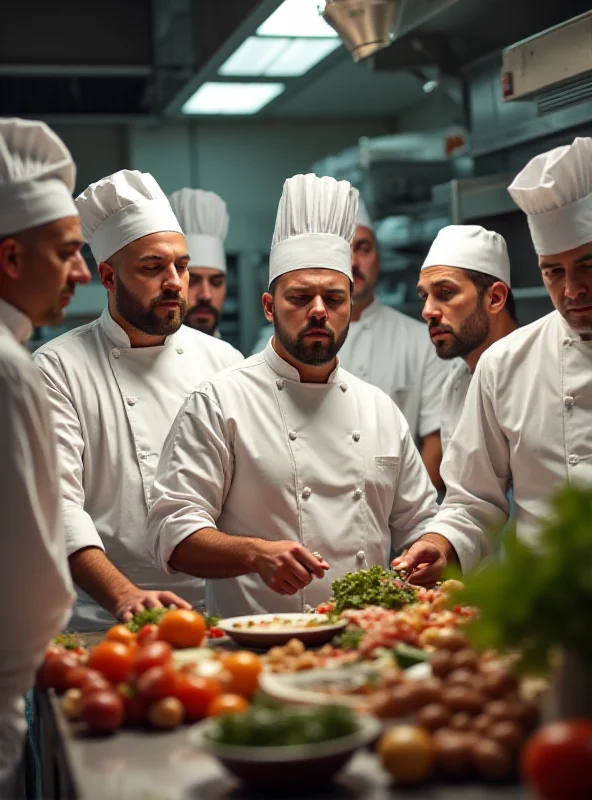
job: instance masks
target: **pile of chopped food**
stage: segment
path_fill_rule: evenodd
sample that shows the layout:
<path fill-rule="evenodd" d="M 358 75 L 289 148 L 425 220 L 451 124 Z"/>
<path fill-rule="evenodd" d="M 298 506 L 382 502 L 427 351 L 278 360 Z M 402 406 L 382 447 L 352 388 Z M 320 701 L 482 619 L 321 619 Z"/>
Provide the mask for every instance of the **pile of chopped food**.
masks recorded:
<path fill-rule="evenodd" d="M 308 650 L 299 639 L 292 639 L 284 645 L 271 648 L 262 658 L 263 664 L 268 671 L 275 673 L 281 673 L 298 672 L 311 669 L 316 669 L 328 666 L 339 666 L 357 661 L 360 657 L 355 650 L 349 650 L 338 648 L 330 644 L 325 645 L 317 650 Z"/>
<path fill-rule="evenodd" d="M 332 596 L 331 601 L 318 607 L 319 613 L 330 611 L 339 613 L 347 609 L 360 609 L 370 606 L 380 606 L 387 609 L 397 609 L 417 601 L 418 589 L 407 582 L 405 574 L 391 571 L 376 565 L 367 570 L 363 570 L 353 573 L 347 573 L 341 578 L 334 580 L 332 584 Z"/>

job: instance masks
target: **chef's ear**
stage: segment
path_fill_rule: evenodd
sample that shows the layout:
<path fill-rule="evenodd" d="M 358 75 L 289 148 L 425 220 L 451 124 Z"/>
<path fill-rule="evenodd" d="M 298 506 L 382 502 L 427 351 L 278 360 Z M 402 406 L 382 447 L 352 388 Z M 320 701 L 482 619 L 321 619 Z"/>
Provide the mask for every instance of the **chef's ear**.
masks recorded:
<path fill-rule="evenodd" d="M 17 237 L 7 237 L 0 240 L 0 272 L 13 280 L 20 278 L 22 259 L 21 257 L 22 251 L 22 246 Z"/>
<path fill-rule="evenodd" d="M 98 270 L 102 285 L 110 292 L 114 291 L 115 287 L 115 278 L 116 266 L 105 260 L 98 265 Z"/>
<path fill-rule="evenodd" d="M 262 304 L 264 313 L 266 318 L 268 322 L 272 322 L 274 318 L 274 300 L 273 295 L 269 292 L 265 292 L 262 296 Z"/>
<path fill-rule="evenodd" d="M 508 296 L 509 290 L 507 285 L 501 281 L 495 281 L 487 291 L 489 310 L 490 313 L 496 315 L 502 312 L 505 307 Z"/>

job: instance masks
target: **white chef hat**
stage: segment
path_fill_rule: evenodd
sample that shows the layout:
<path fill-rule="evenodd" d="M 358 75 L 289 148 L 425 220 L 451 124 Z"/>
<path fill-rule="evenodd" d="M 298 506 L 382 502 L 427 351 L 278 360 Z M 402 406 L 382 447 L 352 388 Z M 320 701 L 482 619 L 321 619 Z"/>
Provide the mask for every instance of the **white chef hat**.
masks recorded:
<path fill-rule="evenodd" d="M 134 170 L 121 170 L 90 185 L 75 201 L 80 215 L 83 234 L 90 247 L 97 264 L 105 261 L 122 248 L 134 241 L 150 234 L 161 232 L 183 232 L 165 195 L 152 175 Z"/>
<path fill-rule="evenodd" d="M 538 255 L 551 255 L 576 248 L 592 240 L 592 138 L 576 138 L 573 144 L 556 148 L 532 159 L 513 181 L 508 190 L 514 201 L 526 213 L 535 250 Z"/>
<path fill-rule="evenodd" d="M 359 201 L 358 210 L 356 220 L 356 225 L 362 226 L 367 228 L 373 231 L 374 229 L 372 221 L 366 206 L 362 198 L 360 196 Z"/>
<path fill-rule="evenodd" d="M 43 122 L 10 118 L 0 119 L 0 236 L 12 234 L 67 217 L 79 216 L 72 195 L 74 189 L 76 172 L 72 156 L 60 138 Z"/>
<path fill-rule="evenodd" d="M 510 264 L 507 247 L 504 237 L 497 233 L 476 225 L 450 225 L 441 229 L 436 237 L 422 266 L 422 270 L 435 266 L 446 266 L 475 271 L 493 276 L 511 287 Z"/>
<path fill-rule="evenodd" d="M 330 177 L 319 177 L 313 174 L 299 174 L 285 181 L 278 209 L 270 256 L 270 266 L 269 283 L 289 271 L 319 268 L 336 270 L 346 275 L 352 281 L 351 254 L 351 244 L 354 236 L 359 193 L 348 181 L 337 181 Z"/>
<path fill-rule="evenodd" d="M 199 189 L 184 188 L 170 195 L 169 201 L 184 233 L 190 257 L 189 267 L 208 267 L 226 273 L 226 261 L 224 247 L 224 242 L 228 232 L 229 220 L 226 204 L 217 194 Z"/>

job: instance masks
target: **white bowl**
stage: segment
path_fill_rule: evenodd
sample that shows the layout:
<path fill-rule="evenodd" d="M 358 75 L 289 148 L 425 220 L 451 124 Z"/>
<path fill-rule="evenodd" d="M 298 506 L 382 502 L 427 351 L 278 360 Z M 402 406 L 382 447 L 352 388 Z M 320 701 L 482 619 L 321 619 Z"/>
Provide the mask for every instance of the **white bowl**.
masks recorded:
<path fill-rule="evenodd" d="M 328 642 L 348 625 L 347 620 L 340 620 L 335 623 L 329 622 L 326 615 L 318 614 L 292 613 L 279 613 L 242 616 L 224 619 L 219 622 L 217 627 L 221 629 L 238 644 L 246 646 L 261 648 L 268 648 L 285 644 L 291 639 L 297 639 L 308 645 L 320 645 Z M 249 623 L 269 622 L 276 620 L 295 621 L 294 625 L 279 625 L 276 627 L 247 627 Z M 306 625 L 312 621 L 324 623 L 312 626 Z"/>

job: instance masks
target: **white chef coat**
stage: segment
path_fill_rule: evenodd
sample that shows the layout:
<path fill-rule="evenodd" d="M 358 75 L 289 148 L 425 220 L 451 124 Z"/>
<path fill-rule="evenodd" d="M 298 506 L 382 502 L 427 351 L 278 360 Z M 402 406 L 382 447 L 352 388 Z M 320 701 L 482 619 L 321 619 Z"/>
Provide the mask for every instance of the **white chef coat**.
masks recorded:
<path fill-rule="evenodd" d="M 341 366 L 358 377 L 382 389 L 399 407 L 407 421 L 415 441 L 419 442 L 423 437 L 440 430 L 441 416 L 442 388 L 450 366 L 438 358 L 429 336 L 426 325 L 376 300 L 361 313 L 360 321 L 350 323 L 348 336 L 339 354 Z"/>
<path fill-rule="evenodd" d="M 44 386 L 28 352 L 22 345 L 32 331 L 30 320 L 14 307 L 0 300 L 0 505 L 2 511 L 2 534 L 0 538 L 0 569 L 3 601 L 0 607 L 0 797 L 13 797 L 11 786 L 21 755 L 26 726 L 23 695 L 33 685 L 35 672 L 43 658 L 47 644 L 66 626 L 74 597 L 68 565 L 60 510 L 55 445 Z"/>
<path fill-rule="evenodd" d="M 557 311 L 516 331 L 492 345 L 480 358 L 467 395 L 462 415 L 443 460 L 441 472 L 447 487 L 446 497 L 430 529 L 447 537 L 456 548 L 464 571 L 475 566 L 492 550 L 487 528 L 502 525 L 508 517 L 509 505 L 506 493 L 511 481 L 513 485 L 518 536 L 526 541 L 536 543 L 539 526 L 548 513 L 548 500 L 563 483 L 592 485 L 592 342 L 584 342 Z"/>
<path fill-rule="evenodd" d="M 100 319 L 69 332 L 45 344 L 33 355 L 46 383 L 58 438 L 63 510 L 69 556 L 84 547 L 93 546 L 103 549 L 111 561 L 139 588 L 167 590 L 177 593 L 193 605 L 203 604 L 204 594 L 203 582 L 186 576 L 167 576 L 154 564 L 146 544 L 145 524 L 150 490 L 164 440 L 183 401 L 205 378 L 243 358 L 227 343 L 185 326 L 167 338 L 162 346 L 131 348 L 128 336 L 105 309 Z M 71 626 L 77 630 L 92 630 L 113 624 L 113 617 L 80 589 Z"/>
<path fill-rule="evenodd" d="M 157 562 L 171 573 L 170 556 L 179 543 L 201 528 L 216 527 L 227 534 L 300 542 L 312 552 L 318 551 L 332 567 L 323 580 L 316 579 L 296 596 L 282 596 L 268 589 L 257 574 L 206 581 L 208 607 L 224 616 L 247 613 L 300 611 L 330 598 L 332 580 L 346 573 L 377 564 L 387 566 L 391 545 L 399 550 L 419 538 L 436 510 L 436 495 L 402 414 L 385 394 L 337 366 L 326 384 L 300 383 L 298 371 L 278 356 L 270 342 L 265 351 L 209 380 L 188 398 L 165 443 L 153 492 L 154 503 L 148 517 L 149 537 Z"/>
<path fill-rule="evenodd" d="M 459 358 L 454 360 L 453 364 L 444 383 L 442 391 L 442 412 L 440 432 L 442 450 L 444 454 L 460 419 L 471 380 L 473 374 L 463 359 Z"/>

